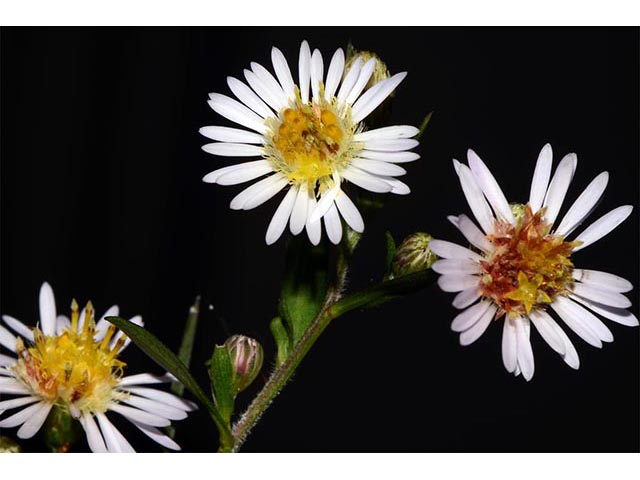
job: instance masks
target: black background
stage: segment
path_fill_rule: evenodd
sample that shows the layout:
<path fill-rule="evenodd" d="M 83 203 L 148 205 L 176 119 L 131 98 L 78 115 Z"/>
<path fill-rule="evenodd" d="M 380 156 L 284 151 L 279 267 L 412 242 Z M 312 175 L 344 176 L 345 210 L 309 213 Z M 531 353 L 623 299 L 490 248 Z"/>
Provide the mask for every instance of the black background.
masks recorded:
<path fill-rule="evenodd" d="M 324 53 L 326 66 L 334 49 L 352 40 L 356 47 L 378 52 L 393 72 L 409 71 L 395 98 L 392 124 L 417 124 L 432 109 L 434 117 L 418 150 L 423 158 L 407 167 L 411 196 L 390 198 L 384 210 L 370 222 L 356 257 L 350 284 L 356 289 L 381 275 L 384 259 L 384 231 L 390 229 L 398 239 L 419 229 L 457 242 L 463 239 L 446 220 L 446 214 L 469 212 L 451 165 L 452 156 L 462 160 L 470 146 L 490 165 L 509 200 L 526 201 L 537 152 L 545 142 L 552 142 L 556 160 L 574 150 L 580 161 L 563 212 L 593 177 L 606 168 L 611 174 L 608 189 L 592 220 L 620 204 L 638 204 L 638 29 L 381 28 L 2 29 L 2 158 L 1 312 L 35 323 L 39 285 L 46 279 L 53 285 L 61 313 L 72 298 L 92 299 L 100 312 L 116 301 L 125 315 L 143 314 L 149 329 L 176 349 L 186 312 L 197 292 L 214 308 L 202 316 L 194 359 L 195 376 L 206 382 L 203 365 L 212 347 L 234 332 L 258 337 L 271 360 L 274 348 L 267 326 L 275 312 L 285 241 L 268 248 L 262 240 L 276 201 L 249 212 L 230 211 L 227 203 L 241 188 L 202 184 L 201 176 L 231 160 L 202 153 L 199 126 L 229 124 L 206 106 L 207 92 L 228 93 L 225 76 L 239 76 L 252 60 L 270 67 L 270 47 L 279 45 L 295 70 L 300 40 L 305 39 Z M 500 356 L 500 329 L 494 326 L 474 345 L 462 349 L 449 327 L 454 311 L 451 297 L 434 287 L 373 311 L 350 314 L 331 325 L 248 439 L 244 451 L 639 451 L 639 331 L 608 322 L 616 341 L 597 351 L 570 332 L 581 358 L 581 370 L 573 371 L 533 333 L 536 373 L 531 383 L 505 373 Z M 638 210 L 612 234 L 574 256 L 578 266 L 614 272 L 638 284 Z M 186 451 L 212 451 L 218 443 L 204 411 L 178 424 L 178 440 Z M 125 356 L 133 371 L 161 371 L 132 346 Z M 138 431 L 131 431 L 131 443 L 141 450 L 160 451 Z M 239 399 L 242 406 L 256 392 L 254 387 Z M 35 451 L 43 446 L 34 439 L 25 448 Z M 630 293 L 638 312 L 637 290 Z"/>

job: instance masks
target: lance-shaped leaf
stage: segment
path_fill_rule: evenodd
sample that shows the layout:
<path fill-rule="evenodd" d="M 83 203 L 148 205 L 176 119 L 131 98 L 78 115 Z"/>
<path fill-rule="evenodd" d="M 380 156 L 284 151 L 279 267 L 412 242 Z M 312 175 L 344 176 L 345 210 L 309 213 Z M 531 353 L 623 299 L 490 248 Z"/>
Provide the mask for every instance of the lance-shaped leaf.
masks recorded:
<path fill-rule="evenodd" d="M 393 259 L 396 251 L 396 244 L 394 239 L 391 233 L 388 231 L 385 233 L 387 250 L 386 255 L 386 268 L 387 276 L 391 272 Z"/>
<path fill-rule="evenodd" d="M 230 357 L 226 346 L 216 346 L 211 358 L 207 363 L 208 372 L 216 406 L 227 426 L 229 425 L 232 413 L 234 408 L 235 392 L 233 384 L 233 372 Z"/>
<path fill-rule="evenodd" d="M 420 140 L 424 133 L 432 117 L 433 112 L 429 112 L 426 116 L 421 124 L 419 128 L 419 131 L 415 138 L 416 140 Z"/>

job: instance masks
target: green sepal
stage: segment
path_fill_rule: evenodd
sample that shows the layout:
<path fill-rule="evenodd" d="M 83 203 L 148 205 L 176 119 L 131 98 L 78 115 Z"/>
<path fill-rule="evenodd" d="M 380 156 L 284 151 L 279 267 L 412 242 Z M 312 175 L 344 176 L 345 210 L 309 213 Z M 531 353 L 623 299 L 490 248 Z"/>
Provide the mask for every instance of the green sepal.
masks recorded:
<path fill-rule="evenodd" d="M 277 350 L 276 359 L 276 366 L 282 365 L 288 356 L 291 349 L 291 340 L 285 326 L 282 321 L 281 317 L 274 317 L 270 324 L 270 329 L 276 343 Z"/>
<path fill-rule="evenodd" d="M 292 345 L 296 344 L 321 309 L 327 289 L 328 277 L 327 271 L 328 265 L 328 249 L 324 243 L 314 247 L 310 245 L 305 236 L 299 236 L 290 238 L 287 251 L 286 269 L 283 281 L 279 306 L 280 315 L 285 321 L 289 331 Z"/>
<path fill-rule="evenodd" d="M 388 231 L 385 232 L 386 242 L 386 246 L 387 250 L 386 255 L 386 268 L 387 276 L 391 272 L 393 259 L 396 251 L 396 244 L 392 234 Z"/>
<path fill-rule="evenodd" d="M 207 363 L 207 367 L 215 404 L 227 426 L 230 425 L 231 416 L 234 409 L 235 393 L 233 373 L 230 357 L 226 346 L 216 346 L 214 350 L 211 358 Z"/>
<path fill-rule="evenodd" d="M 194 396 L 206 409 L 220 432 L 221 449 L 230 448 L 233 443 L 233 439 L 229 428 L 217 408 L 191 375 L 188 369 L 180 359 L 156 337 L 145 329 L 123 318 L 117 317 L 106 317 L 106 320 L 113 324 L 124 333 L 147 355 L 167 371 L 174 375 Z"/>

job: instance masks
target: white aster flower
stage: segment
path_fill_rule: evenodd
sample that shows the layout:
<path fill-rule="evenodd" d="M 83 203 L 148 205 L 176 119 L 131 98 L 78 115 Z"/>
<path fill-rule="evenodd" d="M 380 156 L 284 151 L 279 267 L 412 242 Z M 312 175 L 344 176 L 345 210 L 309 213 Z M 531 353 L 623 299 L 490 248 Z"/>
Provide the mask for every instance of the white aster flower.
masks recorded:
<path fill-rule="evenodd" d="M 469 248 L 440 240 L 431 240 L 430 249 L 441 258 L 432 268 L 440 275 L 438 283 L 443 291 L 459 292 L 452 303 L 454 307 L 463 310 L 452 322 L 451 329 L 459 333 L 461 345 L 470 345 L 483 334 L 493 319 L 502 319 L 502 360 L 507 371 L 530 380 L 534 373 L 534 359 L 530 339 L 531 322 L 546 343 L 561 356 L 568 365 L 575 369 L 579 369 L 579 358 L 573 344 L 550 313 L 554 312 L 568 327 L 586 342 L 598 348 L 605 342 L 613 342 L 613 334 L 597 315 L 626 326 L 638 326 L 638 319 L 626 309 L 632 304 L 622 293 L 630 291 L 633 287 L 629 281 L 609 273 L 575 268 L 570 256 L 608 234 L 630 215 L 633 206 L 621 206 L 602 216 L 570 241 L 566 240 L 591 212 L 603 193 L 608 182 L 608 172 L 603 172 L 595 178 L 569 208 L 560 222 L 556 221 L 577 165 L 577 156 L 572 153 L 564 157 L 551 178 L 552 148 L 547 144 L 541 150 L 533 176 L 528 204 L 510 205 L 492 174 L 483 162 L 472 150 L 468 151 L 469 167 L 454 160 L 454 165 L 467 201 L 480 228 L 466 215 L 448 217 L 470 244 Z"/>
<path fill-rule="evenodd" d="M 271 54 L 275 77 L 265 68 L 254 62 L 243 72 L 248 85 L 233 77 L 227 77 L 228 86 L 238 100 L 216 93 L 210 93 L 209 105 L 215 112 L 249 130 L 217 126 L 202 127 L 199 133 L 217 142 L 204 145 L 202 150 L 215 155 L 234 157 L 257 157 L 261 159 L 222 168 L 207 174 L 202 181 L 224 185 L 235 185 L 266 176 L 241 192 L 231 201 L 230 208 L 237 210 L 249 210 L 262 204 L 284 189 L 288 190 L 272 218 L 266 233 L 266 244 L 273 244 L 282 234 L 288 224 L 292 234 L 296 235 L 306 228 L 309 239 L 315 246 L 320 242 L 322 218 L 331 243 L 338 244 L 343 236 L 340 215 L 353 230 L 361 233 L 365 227 L 362 217 L 352 200 L 342 191 L 341 184 L 346 180 L 366 190 L 382 193 L 409 194 L 409 186 L 396 179 L 407 171 L 398 164 L 417 160 L 419 155 L 408 151 L 419 144 L 414 138 L 419 129 L 411 126 L 393 126 L 364 131 L 363 121 L 389 96 L 407 75 L 403 72 L 381 80 L 366 89 L 379 61 L 371 55 L 357 57 L 345 68 L 345 54 L 341 48 L 334 53 L 325 76 L 323 59 L 319 49 L 312 52 L 305 40 L 300 47 L 297 84 L 295 84 L 287 62 L 281 51 L 274 47 Z"/>
<path fill-rule="evenodd" d="M 39 299 L 40 324 L 33 329 L 13 317 L 3 314 L 3 321 L 17 336 L 0 324 L 0 345 L 15 353 L 17 357 L 0 354 L 0 395 L 11 395 L 16 397 L 0 401 L 0 417 L 8 410 L 21 409 L 0 421 L 0 428 L 20 427 L 16 436 L 24 439 L 33 437 L 41 428 L 53 407 L 64 408 L 83 426 L 90 449 L 94 452 L 135 452 L 131 445 L 106 416 L 107 412 L 113 412 L 121 415 L 154 441 L 169 449 L 180 450 L 180 446 L 158 429 L 170 425 L 170 420 L 186 419 L 188 412 L 196 408 L 194 404 L 169 393 L 146 386 L 175 380 L 171 375 L 157 376 L 146 373 L 123 377 L 124 364 L 117 356 L 131 341 L 104 319 L 108 316 L 118 316 L 119 310 L 117 306 L 110 307 L 96 324 L 91 303 L 81 312 L 73 301 L 71 320 L 64 316 L 57 316 L 54 294 L 49 284 L 45 282 L 41 287 Z M 144 321 L 137 315 L 129 321 L 142 326 Z"/>

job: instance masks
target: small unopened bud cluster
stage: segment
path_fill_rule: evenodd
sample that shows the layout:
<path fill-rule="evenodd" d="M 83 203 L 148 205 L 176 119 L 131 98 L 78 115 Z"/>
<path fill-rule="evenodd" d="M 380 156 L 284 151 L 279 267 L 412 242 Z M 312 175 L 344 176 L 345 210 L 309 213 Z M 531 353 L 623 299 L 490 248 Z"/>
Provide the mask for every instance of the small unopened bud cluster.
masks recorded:
<path fill-rule="evenodd" d="M 233 384 L 236 392 L 240 392 L 247 388 L 256 378 L 262 367 L 264 356 L 263 349 L 259 342 L 249 337 L 241 335 L 234 335 L 227 339 L 225 343 L 232 364 L 233 380 Z"/>
<path fill-rule="evenodd" d="M 396 251 L 392 263 L 392 272 L 395 277 L 398 277 L 417 272 L 429 269 L 438 258 L 429 248 L 429 243 L 433 237 L 427 233 L 419 232 L 410 235 L 404 239 Z"/>

